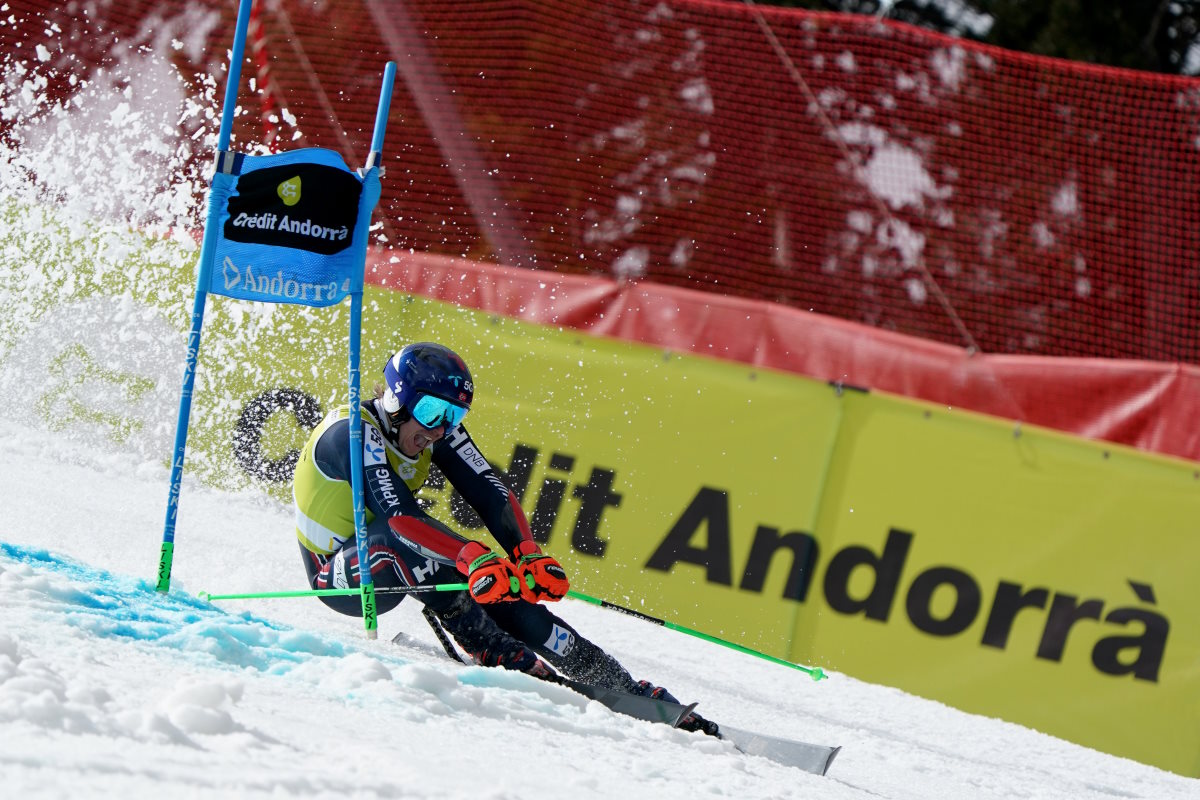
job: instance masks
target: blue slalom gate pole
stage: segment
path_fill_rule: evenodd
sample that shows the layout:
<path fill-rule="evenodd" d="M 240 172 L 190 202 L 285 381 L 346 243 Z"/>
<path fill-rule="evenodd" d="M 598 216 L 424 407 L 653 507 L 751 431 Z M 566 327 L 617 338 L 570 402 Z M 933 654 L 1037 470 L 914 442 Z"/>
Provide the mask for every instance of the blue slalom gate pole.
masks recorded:
<path fill-rule="evenodd" d="M 156 587 L 159 592 L 169 592 L 174 547 L 175 528 L 182 478 L 192 398 L 195 380 L 208 287 L 213 267 L 217 225 L 215 218 L 220 211 L 210 190 L 208 213 L 199 261 L 196 294 L 193 307 L 177 421 L 168 498 Z M 217 164 L 222 164 L 230 147 L 233 120 L 240 83 L 240 73 L 243 60 L 252 0 L 240 0 L 218 143 Z"/>
<path fill-rule="evenodd" d="M 360 358 L 362 301 L 363 289 L 360 282 L 356 292 L 352 292 L 349 339 L 349 389 L 350 411 L 349 435 L 354 516 L 364 628 L 368 638 L 377 638 L 377 609 L 366 536 L 365 508 L 363 496 L 363 452 L 362 423 L 360 417 Z M 359 229 L 356 240 L 360 249 L 359 261 L 365 273 L 365 260 L 371 213 L 379 194 L 379 174 L 382 162 L 382 151 L 396 69 L 396 63 L 388 61 L 385 68 L 370 152 L 366 165 L 361 171 L 364 181 L 358 221 Z"/>
<path fill-rule="evenodd" d="M 390 99 L 393 87 L 397 66 L 394 61 L 388 61 L 385 66 L 380 98 L 374 127 L 370 153 L 367 162 L 367 167 L 381 167 L 382 161 L 382 154 L 387 122 L 390 110 Z"/>

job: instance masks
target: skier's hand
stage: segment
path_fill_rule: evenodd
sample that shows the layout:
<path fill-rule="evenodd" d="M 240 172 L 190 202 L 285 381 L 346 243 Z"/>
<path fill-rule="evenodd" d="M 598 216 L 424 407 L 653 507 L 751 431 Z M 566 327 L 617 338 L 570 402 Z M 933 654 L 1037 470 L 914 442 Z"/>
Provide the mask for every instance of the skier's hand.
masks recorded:
<path fill-rule="evenodd" d="M 521 542 L 513 552 L 522 598 L 530 602 L 551 601 L 561 600 L 568 593 L 569 583 L 565 571 L 558 561 L 550 556 L 543 554 L 537 544 L 532 541 L 527 540 Z"/>
<path fill-rule="evenodd" d="M 516 600 L 523 596 L 514 566 L 510 561 L 494 553 L 478 542 L 470 541 L 460 549 L 456 561 L 456 566 L 461 573 L 467 576 L 468 589 L 473 598 L 479 603 L 483 604 Z"/>

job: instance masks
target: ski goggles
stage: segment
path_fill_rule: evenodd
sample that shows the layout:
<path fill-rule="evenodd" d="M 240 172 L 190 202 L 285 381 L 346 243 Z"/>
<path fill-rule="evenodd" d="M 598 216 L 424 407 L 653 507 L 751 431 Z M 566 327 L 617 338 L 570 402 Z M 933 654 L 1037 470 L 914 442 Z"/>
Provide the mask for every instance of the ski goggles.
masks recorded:
<path fill-rule="evenodd" d="M 451 430 L 461 422 L 469 409 L 435 396 L 421 394 L 411 409 L 412 417 L 423 427 L 431 429 L 444 425 L 447 431 Z"/>

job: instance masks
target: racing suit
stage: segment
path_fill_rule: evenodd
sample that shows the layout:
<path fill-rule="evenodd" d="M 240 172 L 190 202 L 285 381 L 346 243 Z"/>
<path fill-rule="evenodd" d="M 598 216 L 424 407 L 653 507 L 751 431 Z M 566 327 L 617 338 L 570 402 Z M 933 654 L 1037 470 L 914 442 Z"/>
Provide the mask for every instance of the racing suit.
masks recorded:
<path fill-rule="evenodd" d="M 367 548 L 372 581 L 377 588 L 458 582 L 463 579 L 454 566 L 458 548 L 468 541 L 422 510 L 415 496 L 435 464 L 483 522 L 506 553 L 512 553 L 521 541 L 532 539 L 526 517 L 516 498 L 461 424 L 414 458 L 406 456 L 389 440 L 390 423 L 375 399 L 361 405 Z M 617 661 L 542 605 L 520 600 L 480 605 L 466 591 L 417 593 L 416 597 L 433 611 L 454 639 L 481 664 L 512 667 L 525 645 L 569 677 L 614 689 L 636 692 L 637 684 Z M 350 588 L 359 586 L 358 552 L 353 517 L 348 406 L 332 410 L 313 432 L 300 455 L 293 482 L 297 536 L 311 588 Z M 387 521 L 396 516 L 410 517 L 437 530 L 445 546 L 439 549 L 423 548 L 398 535 Z M 319 598 L 324 604 L 344 615 L 361 616 L 361 599 L 352 595 Z M 378 614 L 395 608 L 405 594 L 380 594 L 377 598 Z"/>

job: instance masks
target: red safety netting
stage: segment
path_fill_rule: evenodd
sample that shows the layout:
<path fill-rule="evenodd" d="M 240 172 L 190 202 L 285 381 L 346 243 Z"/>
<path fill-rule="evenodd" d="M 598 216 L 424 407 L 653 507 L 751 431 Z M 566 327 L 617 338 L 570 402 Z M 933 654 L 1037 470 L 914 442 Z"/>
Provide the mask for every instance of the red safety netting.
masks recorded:
<path fill-rule="evenodd" d="M 334 147 L 356 162 L 365 158 L 384 60 L 400 63 L 387 144 L 382 233 L 396 246 L 541 269 L 639 279 L 773 302 L 988 353 L 1119 358 L 1200 363 L 1200 81 L 1089 66 L 1011 53 L 875 19 L 705 0 L 510 0 L 370 2 L 277 0 L 262 4 L 245 64 L 259 91 L 234 130 L 239 145 L 267 140 Z M 163 29 L 186 44 L 168 52 L 183 71 L 222 74 L 237 3 L 188 0 L 46 4 L 9 0 L 0 42 L 5 56 L 50 39 L 65 46 L 53 59 L 78 73 L 112 60 L 118 48 L 164 46 Z"/>

